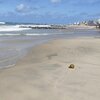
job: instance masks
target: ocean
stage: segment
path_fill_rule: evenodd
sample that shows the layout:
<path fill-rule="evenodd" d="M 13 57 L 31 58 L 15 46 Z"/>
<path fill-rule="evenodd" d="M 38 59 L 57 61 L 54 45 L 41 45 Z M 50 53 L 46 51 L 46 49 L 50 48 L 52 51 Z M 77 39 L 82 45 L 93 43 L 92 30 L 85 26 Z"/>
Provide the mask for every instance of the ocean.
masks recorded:
<path fill-rule="evenodd" d="M 69 38 L 86 37 L 92 37 L 99 38 L 100 36 L 100 32 L 99 30 L 91 29 L 75 29 L 71 28 L 63 29 L 24 29 L 24 28 L 22 29 L 17 27 L 17 25 L 0 25 L 0 69 L 4 68 L 8 68 L 14 66 L 18 61 L 24 57 L 33 46 L 39 45 L 43 43 L 47 42 L 54 39 L 60 38 L 64 38 L 68 39 Z"/>

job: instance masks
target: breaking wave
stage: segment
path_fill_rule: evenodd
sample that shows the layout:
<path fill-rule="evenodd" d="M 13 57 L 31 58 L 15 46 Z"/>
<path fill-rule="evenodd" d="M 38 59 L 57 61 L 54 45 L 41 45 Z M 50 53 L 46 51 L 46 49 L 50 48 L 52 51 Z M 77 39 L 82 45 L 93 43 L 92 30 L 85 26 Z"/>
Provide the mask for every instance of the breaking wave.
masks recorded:
<path fill-rule="evenodd" d="M 43 33 L 45 34 L 40 34 L 38 33 L 36 34 L 32 33 L 34 34 L 30 33 L 21 34 L 17 33 L 15 34 L 13 33 L 0 33 L 0 36 L 43 36 L 41 35 L 45 36 L 50 34 Z"/>

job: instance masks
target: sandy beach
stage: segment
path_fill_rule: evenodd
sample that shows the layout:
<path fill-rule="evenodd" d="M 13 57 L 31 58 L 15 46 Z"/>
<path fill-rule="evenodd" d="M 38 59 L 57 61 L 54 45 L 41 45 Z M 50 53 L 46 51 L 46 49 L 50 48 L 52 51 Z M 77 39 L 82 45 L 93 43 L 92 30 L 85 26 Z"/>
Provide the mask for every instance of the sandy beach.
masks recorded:
<path fill-rule="evenodd" d="M 79 38 L 75 39 L 62 39 L 54 40 L 42 45 L 36 46 L 21 60 L 18 62 L 16 66 L 6 69 L 1 69 L 0 72 L 0 100 L 99 100 L 100 98 L 100 39 L 98 38 Z M 67 68 L 70 64 L 74 64 L 76 68 L 72 69 Z"/>

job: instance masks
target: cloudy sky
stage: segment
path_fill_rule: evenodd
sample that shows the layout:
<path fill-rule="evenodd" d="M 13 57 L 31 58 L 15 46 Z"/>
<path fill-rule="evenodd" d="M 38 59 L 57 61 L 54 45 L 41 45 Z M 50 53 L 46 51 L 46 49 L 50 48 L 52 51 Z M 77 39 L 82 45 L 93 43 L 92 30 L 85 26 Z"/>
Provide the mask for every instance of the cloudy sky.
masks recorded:
<path fill-rule="evenodd" d="M 73 22 L 86 20 L 99 18 L 100 16 L 100 9 L 99 11 L 100 5 L 100 0 L 0 0 L 0 21 L 15 22 L 23 22 L 40 23 L 60 23 L 64 24 L 69 23 L 73 23 Z"/>

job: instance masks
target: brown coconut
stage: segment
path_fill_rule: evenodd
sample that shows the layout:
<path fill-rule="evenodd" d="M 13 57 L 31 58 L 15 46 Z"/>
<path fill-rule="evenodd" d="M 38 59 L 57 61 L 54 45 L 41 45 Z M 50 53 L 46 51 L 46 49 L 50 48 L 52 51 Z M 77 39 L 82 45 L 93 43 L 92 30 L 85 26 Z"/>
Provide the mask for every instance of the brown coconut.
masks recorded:
<path fill-rule="evenodd" d="M 75 65 L 73 64 L 69 64 L 71 65 L 67 68 L 74 69 L 75 67 Z"/>

